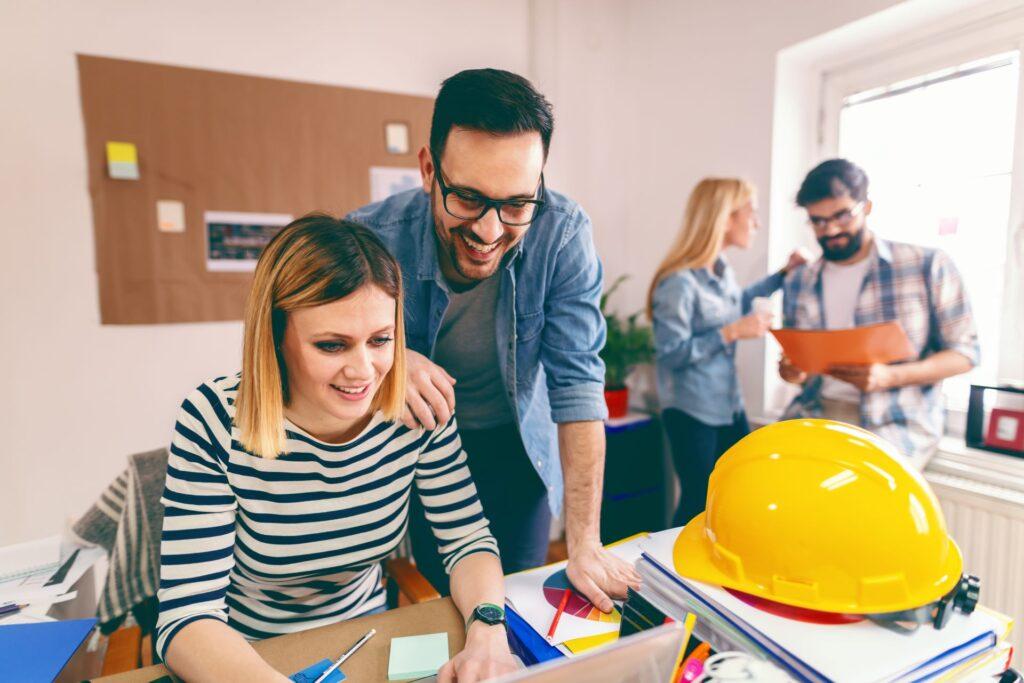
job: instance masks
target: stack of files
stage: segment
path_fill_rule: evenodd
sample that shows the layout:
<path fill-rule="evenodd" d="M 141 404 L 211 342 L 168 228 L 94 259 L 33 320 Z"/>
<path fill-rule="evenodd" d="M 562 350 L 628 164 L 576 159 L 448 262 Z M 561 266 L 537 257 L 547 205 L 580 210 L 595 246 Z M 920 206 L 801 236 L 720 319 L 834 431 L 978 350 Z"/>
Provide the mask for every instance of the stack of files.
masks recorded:
<path fill-rule="evenodd" d="M 682 578 L 674 571 L 673 548 L 679 528 L 651 535 L 645 543 L 637 568 L 643 580 L 642 595 L 675 619 L 690 611 L 698 614 L 696 636 L 708 642 L 716 651 L 738 650 L 770 661 L 798 681 L 858 683 L 932 681 L 962 670 L 998 666 L 999 654 L 1012 625 L 1010 618 L 980 607 L 970 616 L 955 613 L 946 627 L 940 630 L 924 625 L 911 635 L 897 633 L 869 621 L 832 625 L 811 624 L 774 615 L 750 606 L 722 588 Z"/>

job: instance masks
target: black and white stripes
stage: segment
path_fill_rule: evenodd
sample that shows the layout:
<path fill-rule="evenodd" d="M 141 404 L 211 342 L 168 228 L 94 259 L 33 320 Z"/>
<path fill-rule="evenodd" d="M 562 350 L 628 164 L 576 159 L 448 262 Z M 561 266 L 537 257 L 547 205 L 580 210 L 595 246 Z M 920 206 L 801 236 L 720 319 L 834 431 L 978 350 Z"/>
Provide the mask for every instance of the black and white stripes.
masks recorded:
<path fill-rule="evenodd" d="M 377 414 L 358 437 L 342 445 L 323 444 L 290 423 L 286 423 L 288 453 L 271 460 L 250 455 L 239 445 L 232 422 L 238 377 L 216 379 L 201 386 L 183 402 L 172 442 L 164 496 L 165 514 L 161 553 L 160 611 L 157 648 L 162 656 L 173 635 L 193 619 L 215 618 L 227 621 L 247 638 L 262 638 L 336 622 L 384 606 L 379 562 L 397 547 L 406 532 L 409 497 L 415 484 L 449 571 L 460 558 L 478 551 L 497 553 L 462 451 L 454 420 L 434 431 L 410 430 Z"/>

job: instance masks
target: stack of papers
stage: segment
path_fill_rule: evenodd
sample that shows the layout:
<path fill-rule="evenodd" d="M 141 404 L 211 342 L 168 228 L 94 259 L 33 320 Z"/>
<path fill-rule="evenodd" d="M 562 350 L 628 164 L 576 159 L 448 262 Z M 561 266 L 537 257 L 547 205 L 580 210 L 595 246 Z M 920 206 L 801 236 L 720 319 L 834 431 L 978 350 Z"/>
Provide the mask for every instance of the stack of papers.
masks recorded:
<path fill-rule="evenodd" d="M 76 592 L 70 590 L 79 579 L 105 552 L 102 548 L 88 548 L 62 542 L 60 535 L 0 548 L 0 605 L 12 602 L 29 606 L 16 614 L 0 618 L 0 625 L 9 625 L 50 620 L 44 616 L 52 605 L 74 597 Z"/>
<path fill-rule="evenodd" d="M 984 666 L 997 667 L 1003 640 L 1008 636 L 1011 625 L 1009 618 L 981 607 L 968 616 L 956 612 L 945 629 L 922 627 L 912 634 L 897 633 L 869 621 L 829 625 L 811 624 L 771 614 L 749 605 L 719 587 L 682 578 L 675 572 L 672 552 L 679 528 L 651 535 L 643 546 L 643 554 L 636 567 L 645 581 L 640 593 L 674 617 L 690 611 L 698 614 L 698 624 L 695 634 L 718 651 L 732 649 L 744 651 L 773 662 L 799 681 L 839 681 L 854 683 L 872 683 L 878 681 L 920 681 L 937 680 L 953 672 L 982 670 Z"/>

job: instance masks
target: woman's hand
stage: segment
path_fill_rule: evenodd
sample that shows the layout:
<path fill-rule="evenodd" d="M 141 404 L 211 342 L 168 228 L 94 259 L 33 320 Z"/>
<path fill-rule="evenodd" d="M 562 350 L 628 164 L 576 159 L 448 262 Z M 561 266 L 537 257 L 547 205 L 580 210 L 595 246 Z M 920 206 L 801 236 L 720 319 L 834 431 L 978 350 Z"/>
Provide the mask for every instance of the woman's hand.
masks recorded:
<path fill-rule="evenodd" d="M 799 247 L 792 252 L 789 257 L 786 265 L 783 270 L 787 274 L 793 271 L 792 270 L 809 262 L 811 258 L 810 252 L 805 247 Z"/>
<path fill-rule="evenodd" d="M 467 634 L 466 644 L 463 650 L 441 667 L 438 673 L 438 683 L 474 683 L 487 680 L 517 670 L 515 662 L 509 649 L 506 628 L 501 625 L 489 625 L 480 621 L 474 621 Z"/>
<path fill-rule="evenodd" d="M 771 314 L 754 312 L 724 326 L 721 331 L 725 343 L 731 343 L 739 339 L 750 339 L 762 337 L 770 328 L 772 321 Z"/>

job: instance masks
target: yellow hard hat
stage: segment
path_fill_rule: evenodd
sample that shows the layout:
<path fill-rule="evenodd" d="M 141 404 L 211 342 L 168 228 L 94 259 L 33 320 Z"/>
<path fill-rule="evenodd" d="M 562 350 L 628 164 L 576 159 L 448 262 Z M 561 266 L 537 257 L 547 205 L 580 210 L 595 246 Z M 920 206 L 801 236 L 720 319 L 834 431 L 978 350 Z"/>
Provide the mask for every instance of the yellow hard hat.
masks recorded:
<path fill-rule="evenodd" d="M 908 467 L 893 446 L 867 431 L 847 424 L 821 419 L 802 419 L 777 423 L 758 429 L 738 442 L 721 457 L 710 477 L 706 509 L 685 526 L 674 546 L 674 566 L 681 576 L 729 588 L 788 605 L 829 612 L 873 614 L 912 609 L 940 599 L 959 583 L 963 566 L 961 552 L 948 533 L 937 498 L 919 472 Z"/>

